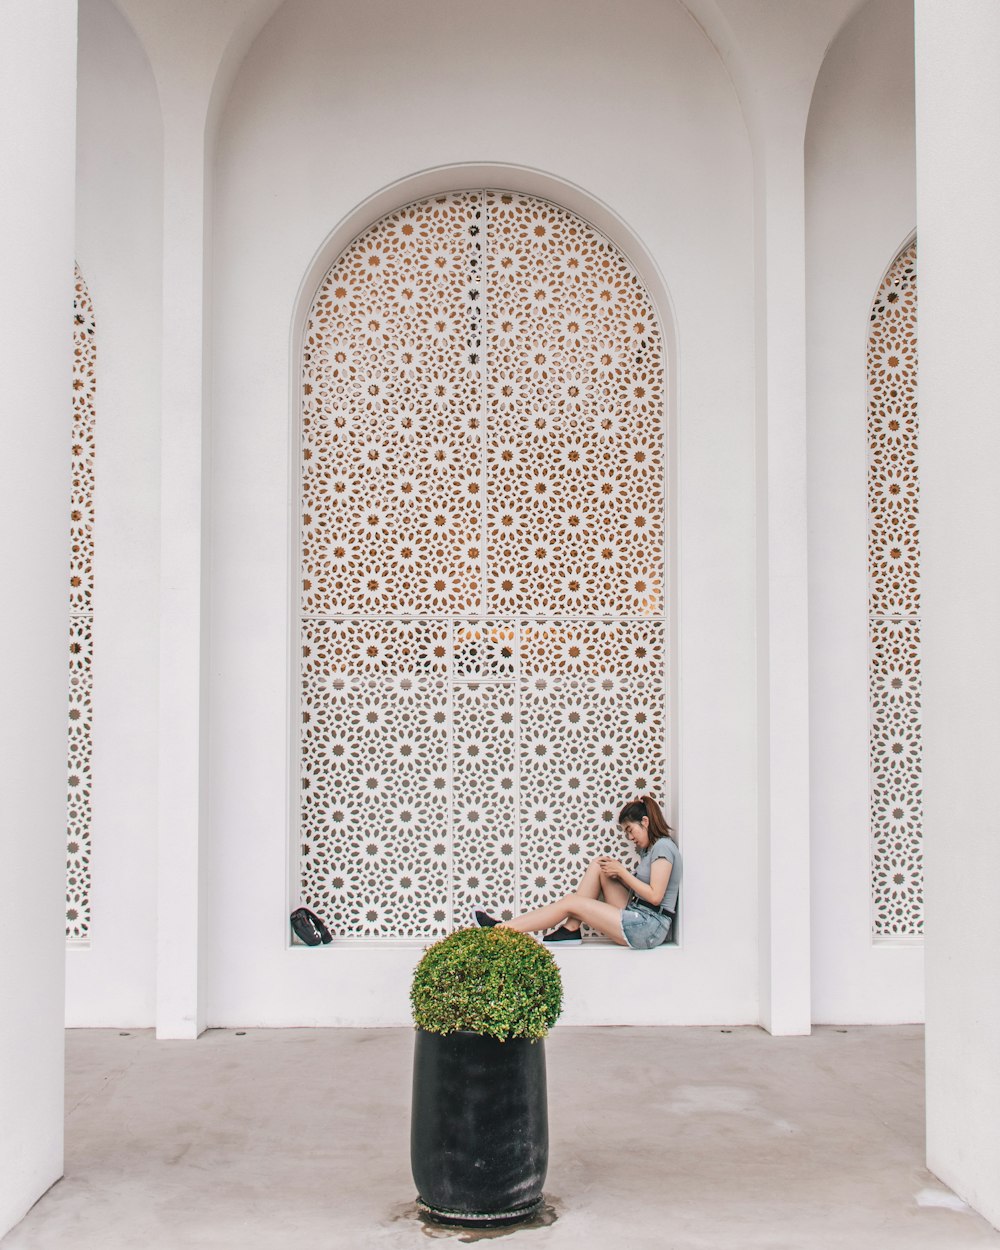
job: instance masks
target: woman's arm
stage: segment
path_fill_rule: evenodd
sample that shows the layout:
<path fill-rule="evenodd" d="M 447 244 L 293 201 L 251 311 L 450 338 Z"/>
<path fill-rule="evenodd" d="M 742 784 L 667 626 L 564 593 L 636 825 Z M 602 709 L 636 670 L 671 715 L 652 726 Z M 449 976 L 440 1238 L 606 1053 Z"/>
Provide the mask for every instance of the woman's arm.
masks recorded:
<path fill-rule="evenodd" d="M 650 874 L 651 880 L 649 884 L 642 882 L 618 861 L 608 857 L 601 860 L 602 872 L 626 885 L 638 897 L 654 906 L 660 906 L 665 895 L 673 865 L 668 858 L 662 856 L 655 859 L 652 865 Z"/>

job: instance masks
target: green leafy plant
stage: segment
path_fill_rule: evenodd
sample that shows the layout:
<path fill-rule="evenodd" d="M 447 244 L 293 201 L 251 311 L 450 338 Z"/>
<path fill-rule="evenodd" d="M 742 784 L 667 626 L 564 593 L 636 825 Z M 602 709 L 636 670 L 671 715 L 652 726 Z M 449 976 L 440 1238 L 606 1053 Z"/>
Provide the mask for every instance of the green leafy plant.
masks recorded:
<path fill-rule="evenodd" d="M 410 996 L 414 1021 L 419 1029 L 444 1035 L 461 1030 L 488 1035 L 502 1041 L 514 1038 L 538 1039 L 544 1037 L 561 1012 L 563 983 L 550 951 L 528 935 L 498 927 L 461 929 L 429 947 L 415 970 Z"/>

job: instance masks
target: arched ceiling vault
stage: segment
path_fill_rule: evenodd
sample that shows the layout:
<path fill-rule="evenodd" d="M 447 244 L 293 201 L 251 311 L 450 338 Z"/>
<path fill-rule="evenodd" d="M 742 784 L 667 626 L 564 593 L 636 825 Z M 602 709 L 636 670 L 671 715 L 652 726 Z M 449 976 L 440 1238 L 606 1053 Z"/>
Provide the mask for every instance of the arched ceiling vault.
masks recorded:
<path fill-rule="evenodd" d="M 791 124 L 803 131 L 816 80 L 826 55 L 842 29 L 869 0 L 825 0 L 821 5 L 789 0 L 681 0 L 715 48 L 732 81 L 739 100 L 755 154 L 759 154 L 771 134 Z"/>
<path fill-rule="evenodd" d="M 774 127 L 804 124 L 816 79 L 829 46 L 866 0 L 824 0 L 821 4 L 790 0 L 679 0 L 712 43 L 733 82 L 755 152 L 760 150 Z M 228 0 L 207 6 L 200 0 L 112 0 L 141 41 L 153 67 L 165 112 L 174 103 L 203 109 L 210 137 L 241 64 L 264 26 L 288 0 Z"/>

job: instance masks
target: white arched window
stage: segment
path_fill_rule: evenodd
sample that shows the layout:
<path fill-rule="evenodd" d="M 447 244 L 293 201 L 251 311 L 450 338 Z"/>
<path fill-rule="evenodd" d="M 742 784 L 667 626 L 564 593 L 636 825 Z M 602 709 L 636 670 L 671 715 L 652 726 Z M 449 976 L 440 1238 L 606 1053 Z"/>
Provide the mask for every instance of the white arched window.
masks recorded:
<path fill-rule="evenodd" d="M 620 843 L 615 828 L 620 803 L 648 790 L 663 797 L 667 783 L 663 337 L 644 285 L 619 249 L 589 224 L 561 207 L 526 195 L 487 190 L 451 193 L 408 205 L 378 221 L 344 251 L 323 280 L 308 317 L 303 354 L 301 517 L 300 893 L 343 936 L 426 938 L 448 932 L 480 900 L 503 915 L 544 902 L 570 886 L 594 852 Z"/>
<path fill-rule="evenodd" d="M 94 503 L 96 351 L 94 312 L 90 295 L 78 266 L 74 271 L 73 373 L 69 596 L 70 602 L 67 846 L 67 939 L 83 941 L 89 937 L 91 918 L 90 887 L 91 840 L 92 687 L 93 601 L 93 517 Z"/>
<path fill-rule="evenodd" d="M 871 730 L 870 734 L 872 849 L 873 930 L 876 939 L 918 937 L 923 931 L 923 888 L 921 764 L 918 426 L 917 405 L 917 254 L 915 241 L 900 253 L 885 276 L 872 307 L 868 347 L 870 666 Z"/>

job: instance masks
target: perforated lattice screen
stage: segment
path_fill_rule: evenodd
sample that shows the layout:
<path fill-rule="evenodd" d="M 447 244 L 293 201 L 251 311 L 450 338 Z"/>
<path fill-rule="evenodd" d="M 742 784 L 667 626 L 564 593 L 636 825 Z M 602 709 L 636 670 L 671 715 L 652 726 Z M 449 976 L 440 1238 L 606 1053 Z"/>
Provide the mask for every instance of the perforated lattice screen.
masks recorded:
<path fill-rule="evenodd" d="M 918 936 L 923 930 L 923 905 L 920 668 L 919 532 L 918 523 L 917 308 L 916 243 L 903 250 L 885 277 L 872 308 L 868 351 L 869 517 L 871 747 L 874 934 L 878 937 Z"/>
<path fill-rule="evenodd" d="M 500 913 L 537 904 L 571 887 L 594 852 L 621 843 L 614 827 L 621 802 L 649 789 L 662 796 L 666 782 L 666 682 L 664 524 L 664 367 L 662 339 L 647 292 L 621 252 L 593 227 L 558 206 L 524 195 L 474 190 L 413 203 L 376 223 L 344 252 L 323 281 L 308 319 L 303 357 L 301 587 L 301 894 L 342 936 L 421 937 L 445 933 L 479 899 Z"/>
<path fill-rule="evenodd" d="M 90 933 L 91 786 L 92 732 L 93 538 L 96 357 L 95 326 L 91 298 L 78 266 L 74 272 L 72 475 L 70 510 L 70 584 L 67 861 L 67 938 L 86 939 Z"/>

